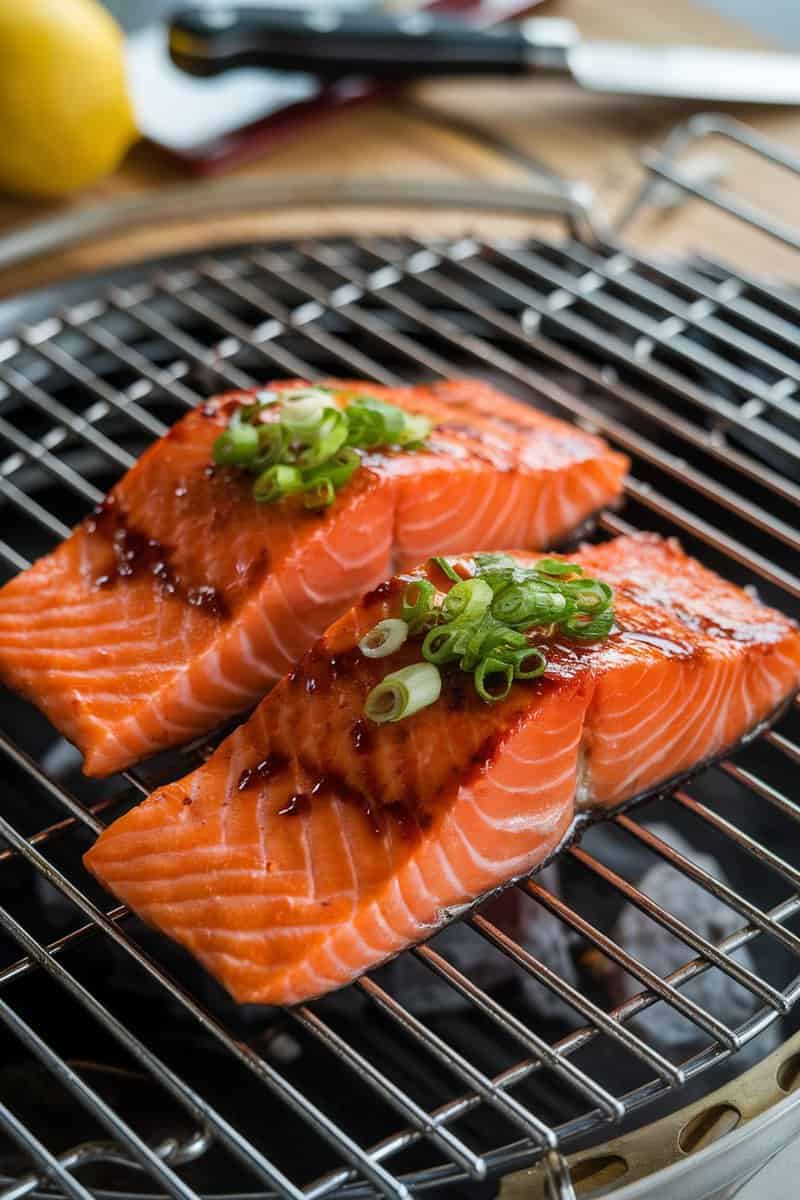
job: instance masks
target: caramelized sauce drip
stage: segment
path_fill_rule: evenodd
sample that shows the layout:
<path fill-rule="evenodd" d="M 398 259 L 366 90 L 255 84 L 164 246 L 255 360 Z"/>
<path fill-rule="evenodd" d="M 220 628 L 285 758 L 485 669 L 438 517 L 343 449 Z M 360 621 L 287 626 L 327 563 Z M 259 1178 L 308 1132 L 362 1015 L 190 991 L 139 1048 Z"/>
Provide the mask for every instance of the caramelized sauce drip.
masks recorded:
<path fill-rule="evenodd" d="M 340 800 L 357 808 L 363 815 L 373 833 L 377 836 L 385 835 L 389 821 L 396 825 L 402 837 L 410 840 L 419 836 L 421 831 L 428 828 L 432 819 L 430 815 L 421 811 L 415 803 L 393 802 L 385 805 L 375 804 L 370 795 L 350 784 L 339 771 L 329 768 L 324 773 L 319 775 L 307 794 L 310 801 L 326 793 L 333 793 Z"/>
<path fill-rule="evenodd" d="M 285 816 L 292 816 L 305 814 L 310 810 L 311 798 L 308 793 L 296 793 L 292 795 L 284 806 L 278 810 L 278 815 Z"/>
<path fill-rule="evenodd" d="M 312 694 L 330 689 L 337 681 L 346 677 L 352 673 L 363 659 L 360 649 L 356 646 L 336 654 L 331 654 L 327 648 L 323 637 L 308 650 L 287 677 L 290 683 L 301 683 L 307 693 Z"/>
<path fill-rule="evenodd" d="M 266 781 L 284 769 L 289 765 L 289 759 L 284 755 L 274 751 L 253 767 L 248 767 L 241 773 L 236 789 L 241 792 L 252 786 Z"/>
<path fill-rule="evenodd" d="M 372 733 L 367 724 L 362 718 L 355 722 L 351 728 L 351 739 L 354 750 L 360 754 L 368 752 L 372 747 L 373 740 Z"/>
<path fill-rule="evenodd" d="M 136 528 L 118 505 L 114 496 L 109 494 L 95 509 L 85 523 L 89 535 L 99 535 L 108 540 L 114 558 L 108 569 L 94 579 L 96 588 L 107 588 L 121 581 L 149 573 L 161 594 L 174 597 L 217 618 L 227 618 L 230 614 L 223 592 L 207 585 L 186 587 L 171 564 L 169 548 Z"/>
<path fill-rule="evenodd" d="M 504 730 L 498 730 L 487 737 L 478 747 L 471 759 L 472 765 L 478 769 L 482 769 L 488 766 L 493 762 L 504 739 Z"/>
<path fill-rule="evenodd" d="M 416 839 L 421 832 L 429 828 L 433 818 L 428 813 L 416 811 L 410 806 L 401 802 L 394 802 L 384 807 L 382 811 L 395 822 L 402 837 L 407 840 L 412 841 Z"/>
<path fill-rule="evenodd" d="M 385 810 L 375 806 L 371 798 L 351 785 L 339 772 L 330 769 L 316 779 L 310 790 L 310 797 L 314 798 L 326 792 L 334 792 L 339 799 L 358 808 L 364 816 L 373 832 L 377 835 L 383 834 L 385 827 L 383 814 Z"/>
<path fill-rule="evenodd" d="M 400 591 L 403 585 L 398 580 L 393 577 L 379 584 L 378 586 L 364 594 L 362 601 L 363 606 L 369 606 L 387 599 L 394 594 Z"/>

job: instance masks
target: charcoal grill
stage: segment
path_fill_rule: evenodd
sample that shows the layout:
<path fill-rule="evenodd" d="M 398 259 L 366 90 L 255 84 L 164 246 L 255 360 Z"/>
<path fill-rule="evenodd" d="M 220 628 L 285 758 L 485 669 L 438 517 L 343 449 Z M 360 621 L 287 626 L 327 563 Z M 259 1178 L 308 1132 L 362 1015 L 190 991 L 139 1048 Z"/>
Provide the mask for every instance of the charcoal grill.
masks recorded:
<path fill-rule="evenodd" d="M 336 997 L 284 1012 L 234 1008 L 191 962 L 103 894 L 83 872 L 79 856 L 104 824 L 151 789 L 200 761 L 211 743 L 195 744 L 100 785 L 80 777 L 75 757 L 31 709 L 7 696 L 2 701 L 3 800 L 0 804 L 0 1200 L 55 1193 L 75 1198 L 283 1196 L 300 1200 L 449 1188 L 458 1196 L 494 1194 L 493 1177 L 538 1162 L 540 1183 L 560 1198 L 573 1195 L 568 1154 L 589 1183 L 611 1178 L 608 1163 L 623 1162 L 619 1185 L 635 1187 L 633 1163 L 590 1149 L 718 1083 L 730 1058 L 779 1023 L 782 1047 L 768 1064 L 773 1098 L 783 1095 L 781 1145 L 800 1124 L 791 1092 L 800 1079 L 792 1009 L 800 992 L 800 804 L 796 798 L 800 713 L 793 705 L 779 727 L 674 792 L 604 824 L 562 856 L 567 883 L 559 890 L 533 878 L 517 887 L 518 903 L 551 913 L 573 940 L 573 958 L 588 970 L 578 987 L 519 942 L 502 910 L 480 910 L 467 919 L 467 935 L 510 970 L 499 990 L 483 986 L 436 942 L 405 955 L 411 969 L 459 999 L 444 1015 L 418 1012 L 385 971 L 364 978 Z M 789 612 L 799 610 L 800 300 L 788 290 L 708 259 L 658 261 L 592 229 L 576 194 L 484 197 L 485 207 L 559 213 L 569 224 L 556 240 L 369 236 L 231 245 L 127 267 L 0 303 L 0 569 L 5 580 L 66 534 L 153 438 L 208 393 L 281 376 L 362 375 L 388 385 L 471 373 L 603 434 L 634 460 L 625 505 L 598 521 L 595 538 L 645 528 L 676 535 L 709 565 Z M 683 885 L 714 896 L 736 920 L 717 937 L 699 933 L 627 878 L 610 848 L 622 843 L 665 865 Z M 662 976 L 609 934 L 614 914 L 627 905 L 683 947 L 681 965 Z M 729 981 L 747 1001 L 747 1015 L 732 1022 L 690 991 L 703 975 Z M 650 828 L 653 818 L 672 824 L 725 865 L 724 881 Z M 665 1050 L 642 1017 L 668 1008 L 686 1024 L 688 1052 Z M 520 979 L 537 981 L 572 1017 L 536 1020 L 519 997 Z M 650 166 L 683 186 L 673 153 L 707 130 L 696 124 Z M 602 980 L 625 975 L 637 981 L 635 994 L 610 1001 Z M 684 1137 L 678 1153 L 699 1149 L 717 1125 L 693 1119 L 697 1137 Z M 418 200 L 412 190 L 373 189 L 363 202 Z M 778 1147 L 774 1139 L 752 1159 L 754 1167 Z M 51 232 L 40 228 L 34 245 L 46 247 Z"/>

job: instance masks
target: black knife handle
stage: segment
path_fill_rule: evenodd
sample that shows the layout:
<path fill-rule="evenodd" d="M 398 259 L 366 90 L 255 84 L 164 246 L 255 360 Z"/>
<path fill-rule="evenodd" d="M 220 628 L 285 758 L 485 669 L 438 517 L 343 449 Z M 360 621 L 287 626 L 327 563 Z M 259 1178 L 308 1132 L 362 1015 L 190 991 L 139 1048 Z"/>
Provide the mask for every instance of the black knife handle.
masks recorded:
<path fill-rule="evenodd" d="M 331 9 L 305 10 L 217 6 L 182 10 L 173 16 L 170 32 L 170 54 L 177 66 L 194 75 L 213 75 L 233 67 L 253 66 L 306 71 L 325 79 L 357 75 L 393 80 L 444 74 L 523 74 L 528 68 L 529 44 L 518 26 L 506 24 L 484 29 L 470 26 L 466 21 L 419 12 L 397 15 L 371 12 L 345 13 Z"/>

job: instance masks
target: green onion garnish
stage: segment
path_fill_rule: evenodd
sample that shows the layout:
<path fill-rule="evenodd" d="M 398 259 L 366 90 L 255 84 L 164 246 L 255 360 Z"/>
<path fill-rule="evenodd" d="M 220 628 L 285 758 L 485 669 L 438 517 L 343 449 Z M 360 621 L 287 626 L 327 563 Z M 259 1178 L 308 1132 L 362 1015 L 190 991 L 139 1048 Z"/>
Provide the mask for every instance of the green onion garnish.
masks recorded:
<path fill-rule="evenodd" d="M 576 605 L 560 591 L 536 580 L 530 580 L 519 583 L 511 583 L 495 594 L 491 606 L 492 613 L 499 621 L 514 627 L 527 627 L 538 624 L 550 624 L 570 615 Z"/>
<path fill-rule="evenodd" d="M 480 661 L 474 671 L 474 681 L 475 689 L 480 698 L 487 702 L 492 703 L 505 698 L 510 691 L 514 676 L 514 666 L 501 659 L 493 657 L 489 657 Z"/>
<path fill-rule="evenodd" d="M 362 653 L 369 658 L 382 658 L 395 652 L 406 640 L 409 634 L 409 627 L 405 620 L 394 618 L 387 618 L 376 625 L 359 641 L 359 647 Z"/>
<path fill-rule="evenodd" d="M 351 402 L 352 406 L 370 413 L 382 423 L 384 433 L 387 439 L 387 444 L 398 444 L 405 428 L 406 418 L 402 410 L 379 399 L 368 396 L 357 396 Z"/>
<path fill-rule="evenodd" d="M 498 656 L 513 666 L 514 679 L 532 679 L 537 678 L 543 674 L 546 668 L 546 658 L 542 650 L 535 646 L 528 646 L 524 648 L 504 649 Z"/>
<path fill-rule="evenodd" d="M 286 432 L 280 423 L 275 422 L 257 427 L 258 449 L 254 458 L 244 465 L 247 470 L 255 474 L 261 474 L 267 467 L 279 464 L 284 459 L 288 441 Z"/>
<path fill-rule="evenodd" d="M 548 558 L 537 561 L 535 569 L 538 574 L 559 578 L 574 574 L 581 575 L 584 571 L 579 565 L 551 558 Z"/>
<path fill-rule="evenodd" d="M 354 449 L 344 446 L 333 455 L 325 462 L 317 467 L 306 469 L 303 473 L 305 483 L 310 483 L 318 479 L 330 479 L 336 488 L 340 487 L 347 482 L 353 473 L 360 465 L 361 460 L 359 454 Z"/>
<path fill-rule="evenodd" d="M 447 578 L 457 583 L 462 582 L 462 577 L 456 572 L 447 559 L 441 556 L 435 556 L 429 560 L 442 571 Z"/>
<path fill-rule="evenodd" d="M 441 677 L 437 668 L 429 663 L 416 663 L 387 675 L 367 696 L 364 709 L 365 715 L 377 723 L 396 722 L 435 702 L 439 697 L 441 690 Z"/>
<path fill-rule="evenodd" d="M 578 580 L 564 584 L 564 591 L 571 597 L 579 611 L 597 614 L 605 611 L 611 605 L 613 594 L 611 589 L 605 582 L 588 579 L 578 579 Z"/>
<path fill-rule="evenodd" d="M 260 502 L 270 502 L 303 490 L 302 476 L 299 469 L 288 465 L 278 464 L 268 468 L 259 475 L 253 486 L 253 497 Z"/>
<path fill-rule="evenodd" d="M 584 577 L 582 567 L 556 559 L 541 559 L 528 568 L 505 554 L 474 555 L 474 575 L 464 580 L 444 557 L 430 559 L 454 584 L 439 603 L 432 582 L 418 578 L 407 584 L 401 601 L 401 619 L 381 621 L 359 644 L 366 655 L 374 637 L 379 653 L 371 653 L 372 658 L 390 654 L 410 637 L 422 637 L 420 649 L 423 662 L 390 675 L 369 694 L 364 714 L 376 721 L 398 720 L 418 707 L 404 707 L 397 679 L 416 668 L 433 670 L 451 664 L 472 675 L 477 696 L 489 704 L 507 697 L 515 680 L 531 681 L 543 675 L 547 665 L 545 649 L 531 641 L 561 635 L 582 642 L 599 641 L 611 632 L 614 622 L 613 592 L 605 582 Z M 399 625 L 404 634 L 395 642 L 383 632 L 383 627 Z"/>
<path fill-rule="evenodd" d="M 322 423 L 326 410 L 316 397 L 307 396 L 296 402 L 283 405 L 280 423 L 288 433 L 298 438 L 310 435 L 319 428 Z"/>
<path fill-rule="evenodd" d="M 385 435 L 384 423 L 378 414 L 359 405 L 353 404 L 348 407 L 348 444 L 365 449 L 372 449 L 380 445 Z"/>
<path fill-rule="evenodd" d="M 591 641 L 600 640 L 608 635 L 614 623 L 614 610 L 609 608 L 602 613 L 595 615 L 578 612 L 563 623 L 563 632 L 572 638 L 580 640 Z"/>
<path fill-rule="evenodd" d="M 480 578 L 472 578 L 458 582 L 452 587 L 445 598 L 442 608 L 442 618 L 449 620 L 458 620 L 465 622 L 477 620 L 487 612 L 493 600 L 492 588 Z"/>
<path fill-rule="evenodd" d="M 227 428 L 214 444 L 213 455 L 216 465 L 243 465 L 248 463 L 255 455 L 258 450 L 259 442 L 259 435 L 257 429 L 252 425 L 232 420 Z"/>
<path fill-rule="evenodd" d="M 469 631 L 460 664 L 463 671 L 473 671 L 478 663 L 490 653 L 489 648 L 501 631 L 499 625 L 490 614 L 486 613 L 476 623 L 467 623 L 466 627 Z"/>
<path fill-rule="evenodd" d="M 424 579 L 416 579 L 407 586 L 403 594 L 401 609 L 401 617 L 408 625 L 412 633 L 419 632 L 426 624 L 433 610 L 436 590 L 433 584 Z"/>
<path fill-rule="evenodd" d="M 319 510 L 329 507 L 335 499 L 335 487 L 330 477 L 324 476 L 313 481 L 304 483 L 303 488 L 303 501 L 306 508 L 313 510 Z"/>
<path fill-rule="evenodd" d="M 408 414 L 405 423 L 398 445 L 408 448 L 420 448 L 431 431 L 432 423 L 428 418 L 420 414 Z"/>
<path fill-rule="evenodd" d="M 469 636 L 469 628 L 452 623 L 448 625 L 435 627 L 427 633 L 422 645 L 422 654 L 427 661 L 439 665 L 458 659 L 464 653 Z"/>
<path fill-rule="evenodd" d="M 316 427 L 302 438 L 306 445 L 296 453 L 296 463 L 302 468 L 312 468 L 323 464 L 343 446 L 347 437 L 348 426 L 346 418 L 341 410 L 334 408 L 327 408 L 321 413 L 321 418 Z"/>
<path fill-rule="evenodd" d="M 381 447 L 420 449 L 432 428 L 431 420 L 419 414 L 413 414 L 371 396 L 355 396 L 343 409 L 333 406 L 331 389 L 304 387 L 278 392 L 260 392 L 234 412 L 226 428 L 214 442 L 212 456 L 216 465 L 239 467 L 257 477 L 253 489 L 254 499 L 267 504 L 301 492 L 306 508 L 323 510 L 333 502 L 337 490 L 346 484 L 361 462 L 361 453 Z"/>

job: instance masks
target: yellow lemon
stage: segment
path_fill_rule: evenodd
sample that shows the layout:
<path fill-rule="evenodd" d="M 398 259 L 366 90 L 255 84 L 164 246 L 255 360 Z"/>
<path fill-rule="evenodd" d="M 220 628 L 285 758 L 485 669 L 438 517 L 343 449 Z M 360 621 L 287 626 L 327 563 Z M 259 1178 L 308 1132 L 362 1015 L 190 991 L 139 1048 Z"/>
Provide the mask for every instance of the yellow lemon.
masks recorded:
<path fill-rule="evenodd" d="M 133 114 L 126 88 L 122 32 L 108 12 L 95 0 L 0 0 L 0 189 L 29 195 L 58 196 L 80 189 L 113 170 L 137 136 Z"/>

